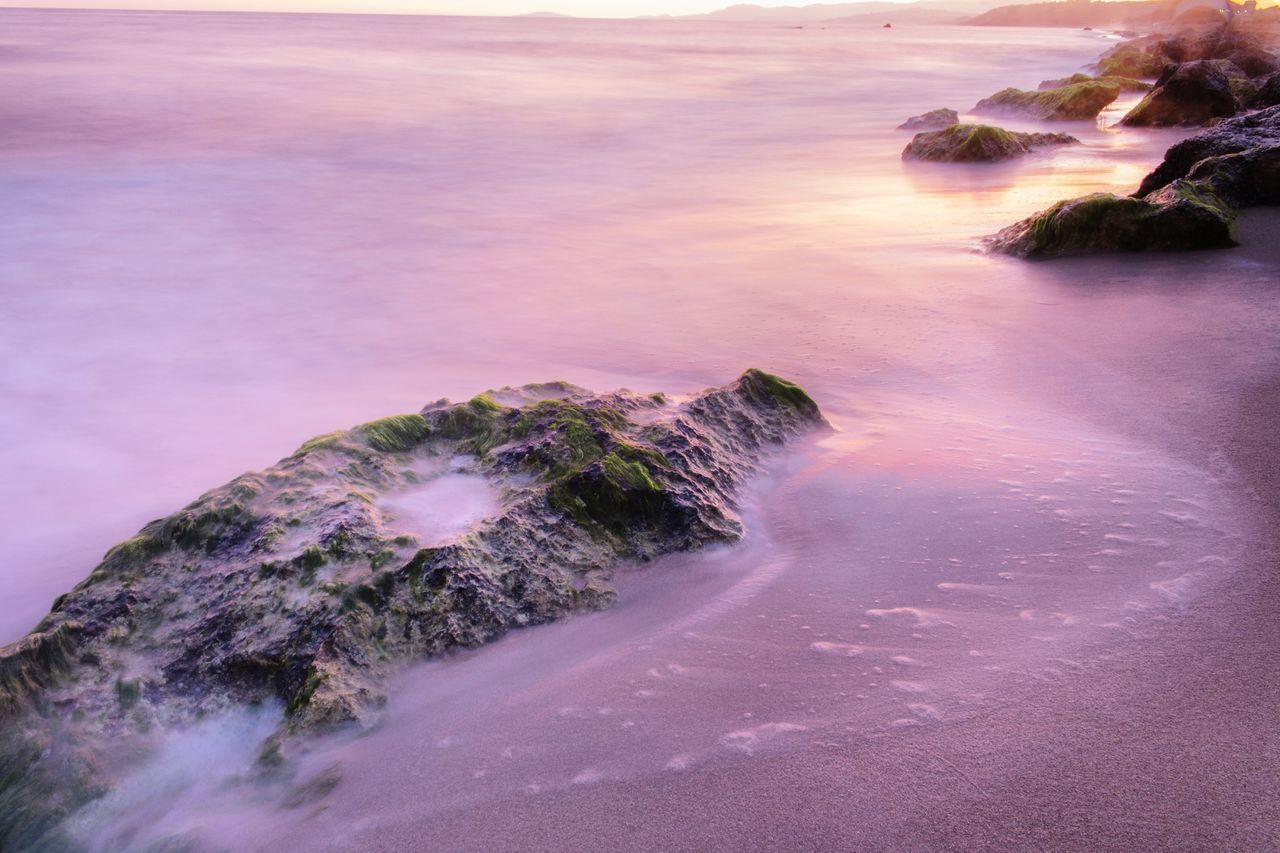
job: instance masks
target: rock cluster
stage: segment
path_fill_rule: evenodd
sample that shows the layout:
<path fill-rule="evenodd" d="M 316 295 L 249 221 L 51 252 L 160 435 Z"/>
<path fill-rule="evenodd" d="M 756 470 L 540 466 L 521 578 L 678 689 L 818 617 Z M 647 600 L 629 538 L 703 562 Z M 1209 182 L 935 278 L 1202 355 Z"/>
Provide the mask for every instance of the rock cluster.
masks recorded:
<path fill-rule="evenodd" d="M 941 130 L 917 134 L 905 148 L 902 154 L 902 158 L 938 162 L 994 162 L 1022 156 L 1037 147 L 1079 143 L 1077 139 L 1066 134 L 1013 132 L 986 125 L 957 124 Z"/>
<path fill-rule="evenodd" d="M 1257 33 L 1231 23 L 1180 36 L 1149 36 L 1125 42 L 1104 55 L 1096 67 L 1100 75 L 1157 78 L 1152 91 L 1121 121 L 1128 126 L 1204 125 L 1216 119 L 1234 115 L 1243 109 L 1274 105 L 1277 91 L 1261 95 L 1270 77 L 1280 71 L 1280 58 L 1265 45 Z"/>
<path fill-rule="evenodd" d="M 1235 245 L 1235 220 L 1242 207 L 1277 204 L 1277 164 L 1280 152 L 1280 58 L 1267 46 L 1265 28 L 1247 26 L 1247 18 L 1223 18 L 1227 22 L 1177 36 L 1155 35 L 1132 39 L 1106 53 L 1096 67 L 1101 79 L 1156 77 L 1150 91 L 1121 121 L 1128 126 L 1212 126 L 1169 149 L 1164 160 L 1130 197 L 1103 192 L 1065 201 L 1005 229 L 987 240 L 993 250 L 1027 258 L 1046 258 L 1097 252 L 1221 248 Z M 1047 93 L 1089 84 L 1086 74 L 1043 83 Z M 997 96 L 1004 103 L 1029 101 L 1025 93 L 1010 90 Z"/>
<path fill-rule="evenodd" d="M 1133 197 L 1100 193 L 1061 202 L 1000 232 L 989 241 L 994 250 L 1025 258 L 1048 258 L 1098 252 L 1221 248 L 1235 245 L 1234 225 L 1237 211 L 1248 206 L 1280 204 L 1280 106 L 1234 118 L 1172 147 L 1161 165 L 1147 177 Z"/>
<path fill-rule="evenodd" d="M 66 814 L 106 790 L 124 755 L 155 727 L 166 729 L 248 703 L 275 702 L 284 709 L 284 725 L 262 748 L 263 766 L 278 763 L 296 733 L 368 721 L 384 700 L 385 679 L 402 663 L 489 641 L 511 629 L 609 605 L 615 599 L 611 579 L 617 564 L 736 539 L 743 531 L 734 504 L 744 481 L 775 447 L 825 423 L 816 405 L 797 385 L 753 369 L 732 384 L 679 401 L 627 392 L 596 395 L 562 382 L 489 392 L 462 404 L 442 403 L 311 440 L 275 466 L 234 479 L 112 549 L 80 585 L 56 601 L 51 612 L 26 639 L 0 650 L 0 849 L 61 848 L 57 827 Z M 483 477 L 500 497 L 497 513 L 451 539 L 425 542 L 394 524 L 382 500 L 451 470 Z"/>

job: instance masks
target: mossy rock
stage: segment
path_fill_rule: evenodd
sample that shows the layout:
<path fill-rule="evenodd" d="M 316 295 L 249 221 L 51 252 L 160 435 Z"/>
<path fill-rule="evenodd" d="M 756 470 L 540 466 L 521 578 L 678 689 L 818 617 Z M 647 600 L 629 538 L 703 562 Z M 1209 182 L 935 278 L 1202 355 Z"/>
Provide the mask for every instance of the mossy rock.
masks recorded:
<path fill-rule="evenodd" d="M 976 114 L 1024 114 L 1045 120 L 1080 121 L 1095 119 L 1100 112 L 1118 98 L 1122 88 L 1118 84 L 1093 80 L 1042 91 L 1027 91 L 1014 88 L 1007 88 L 979 102 L 971 111 Z"/>
<path fill-rule="evenodd" d="M 1131 44 L 1123 44 L 1105 54 L 1096 65 L 1099 77 L 1118 77 L 1138 79 L 1152 79 L 1160 76 L 1166 65 L 1166 60 L 1161 56 Z"/>
<path fill-rule="evenodd" d="M 511 630 L 610 605 L 617 566 L 738 539 L 744 530 L 736 504 L 746 481 L 775 449 L 825 423 L 810 395 L 786 379 L 753 368 L 728 385 L 682 399 L 620 391 L 599 395 L 562 383 L 501 389 L 455 405 L 442 400 L 417 414 L 393 416 L 311 440 L 296 453 L 259 473 L 237 478 L 125 540 L 23 640 L 0 649 L 0 849 L 66 849 L 56 825 L 117 778 L 100 759 L 121 757 L 119 740 L 200 719 L 239 703 L 278 702 L 286 719 L 261 750 L 261 772 L 284 772 L 286 738 L 375 720 L 389 679 L 402 664 L 491 641 Z M 465 531 L 429 543 L 401 528 L 388 499 L 445 471 L 486 478 L 497 496 L 492 510 Z"/>
<path fill-rule="evenodd" d="M 776 404 L 793 410 L 807 420 L 815 423 L 821 421 L 821 415 L 817 404 L 798 384 L 758 369 L 753 368 L 746 371 L 739 380 L 738 386 L 750 398 L 759 402 L 770 400 Z"/>
<path fill-rule="evenodd" d="M 987 125 L 965 125 L 953 125 L 943 130 L 917 134 L 903 151 L 902 158 L 936 162 L 997 162 L 1023 156 L 1036 147 L 1077 143 L 1078 139 L 1064 134 L 1033 134 L 1013 132 Z"/>
<path fill-rule="evenodd" d="M 991 240 L 995 250 L 1025 258 L 1050 258 L 1087 253 L 1224 248 L 1235 245 L 1233 212 L 1223 207 L 1216 197 L 1190 189 L 1180 189 L 1176 198 L 1156 201 L 1106 193 L 1100 193 L 1060 202 L 1047 210 L 1001 232 Z"/>

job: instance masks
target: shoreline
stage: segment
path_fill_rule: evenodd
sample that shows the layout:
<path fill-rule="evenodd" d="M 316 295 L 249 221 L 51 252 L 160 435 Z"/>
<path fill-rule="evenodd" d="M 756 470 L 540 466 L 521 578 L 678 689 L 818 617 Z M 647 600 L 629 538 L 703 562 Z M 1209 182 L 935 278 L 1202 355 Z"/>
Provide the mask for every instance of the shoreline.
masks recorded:
<path fill-rule="evenodd" d="M 1244 685 L 1248 697 L 1259 697 L 1267 686 L 1248 670 L 1256 661 L 1233 663 L 1225 658 L 1235 636 L 1261 638 L 1267 651 L 1274 649 L 1257 612 L 1236 629 L 1220 621 L 1243 591 L 1218 595 L 1215 613 L 1178 618 L 1160 637 L 1140 640 L 1141 649 L 1119 653 L 1104 683 L 1080 691 L 1049 685 L 1018 693 L 976 718 L 957 717 L 936 728 L 906 730 L 891 738 L 853 737 L 834 745 L 815 744 L 781 755 L 763 754 L 752 766 L 695 768 L 679 779 L 657 774 L 636 783 L 586 780 L 574 790 L 492 801 L 474 812 L 461 812 L 378 841 L 389 848 L 420 842 L 454 826 L 460 843 L 527 841 L 536 846 L 598 846 L 600 838 L 613 838 L 624 848 L 641 826 L 672 848 L 735 841 L 745 848 L 805 841 L 845 845 L 935 843 L 990 845 L 993 837 L 1009 843 L 1043 838 L 1089 826 L 1094 813 L 1124 823 L 1100 785 L 1058 806 L 1063 786 L 1089 787 L 1093 765 L 1103 758 L 1135 773 L 1119 781 L 1139 787 L 1158 775 L 1161 742 L 1151 743 L 1150 728 L 1170 727 L 1170 741 L 1194 747 L 1197 727 L 1213 720 L 1211 711 L 1246 709 L 1218 698 L 1189 715 L 1158 707 L 1160 697 L 1148 672 L 1173 672 L 1187 663 L 1178 656 L 1187 647 L 1174 642 L 1193 634 L 1204 648 L 1191 671 L 1176 681 L 1189 695 L 1221 680 L 1212 673 L 1228 671 L 1230 682 Z M 788 372 L 796 360 L 821 378 L 834 403 L 855 413 L 878 381 L 889 382 L 904 395 L 919 393 L 921 406 L 957 406 L 962 414 L 967 393 L 1019 391 L 1004 377 L 963 381 L 964 376 L 996 355 L 1026 354 L 1027 350 L 992 346 L 990 324 L 1026 320 L 1015 299 L 1010 315 L 989 310 L 999 286 L 1020 287 L 1021 299 L 1048 290 L 1010 274 L 990 290 L 965 295 L 987 309 L 957 316 L 978 331 L 967 340 L 985 351 L 984 361 L 961 361 L 941 345 L 936 358 L 918 362 L 879 356 L 878 341 L 823 351 L 800 329 L 801 351 L 786 362 Z M 1267 463 L 1268 440 L 1264 426 L 1238 432 L 1240 465 L 1255 465 L 1269 507 L 1277 503 Z M 882 314 L 869 313 L 866 326 L 893 326 L 917 310 L 946 315 L 955 302 L 938 301 L 913 304 L 904 299 Z M 653 370 L 701 369 L 671 367 L 682 356 L 706 370 L 729 356 L 706 345 L 713 336 L 698 328 L 695 350 L 676 353 Z M 747 315 L 755 334 L 740 345 L 763 347 L 762 338 L 786 335 L 760 319 L 776 316 L 786 305 L 772 296 Z M 824 313 L 858 309 L 857 301 L 819 290 L 812 298 Z M 1012 421 L 1034 425 L 1035 406 L 1049 395 L 1011 393 L 1008 399 L 1026 408 Z M 1249 395 L 1245 414 L 1274 412 L 1275 390 L 1267 387 Z M 824 502 L 799 526 L 816 534 L 835 521 Z M 1235 757 L 1247 748 L 1240 731 L 1218 734 L 1224 754 Z M 1018 712 L 1034 709 L 1062 722 L 1083 721 L 1084 729 L 1026 721 Z M 1187 797 L 1187 793 L 1135 790 L 1132 803 L 1161 805 L 1160 797 Z M 1221 442 L 1208 446 L 1193 429 L 1180 427 L 1174 433 L 1210 457 Z M 1079 747 L 1051 742 L 1064 731 L 1094 734 L 1095 744 Z M 1046 816 L 1044 825 L 1022 826 L 1018 809 L 1040 808 Z M 1252 788 L 1245 804 L 1268 820 L 1274 816 L 1274 804 L 1255 802 Z M 914 347 L 928 327 L 908 328 L 898 346 Z M 930 520 L 921 506 L 902 508 L 903 515 L 923 526 Z M 1274 755 L 1265 735 L 1255 755 L 1243 754 L 1246 763 Z M 932 336 L 947 338 L 957 330 L 946 321 L 932 327 Z M 1255 587 L 1269 603 L 1276 599 L 1261 577 Z M 654 344 L 648 325 L 643 341 L 647 347 L 670 344 L 666 336 Z M 924 433 L 913 438 L 925 444 L 949 441 Z M 1167 828 L 1149 822 L 1134 825 L 1152 834 Z M 1092 379 L 1114 366 L 1102 357 Z M 1015 471 L 1013 463 L 995 462 L 995 472 Z M 1140 710 L 1130 718 L 1121 712 L 1136 701 Z M 940 374 L 913 383 L 912 372 Z M 1215 840 L 1222 840 L 1233 828 L 1216 827 Z M 975 444 L 968 452 L 985 458 L 986 448 Z M 1243 828 L 1235 840 L 1256 842 Z M 914 564 L 904 559 L 900 569 L 911 575 Z M 1169 413 L 1185 415 L 1169 397 Z M 806 573 L 799 571 L 781 582 L 794 583 Z M 884 379 L 866 375 L 888 366 Z M 1060 766 L 1068 767 L 1064 779 L 1054 776 Z M 995 733 L 986 730 L 993 720 L 1001 725 Z M 618 360 L 631 351 L 619 345 Z M 745 288 L 733 298 L 750 298 Z M 850 819 L 850 809 L 866 820 Z"/>

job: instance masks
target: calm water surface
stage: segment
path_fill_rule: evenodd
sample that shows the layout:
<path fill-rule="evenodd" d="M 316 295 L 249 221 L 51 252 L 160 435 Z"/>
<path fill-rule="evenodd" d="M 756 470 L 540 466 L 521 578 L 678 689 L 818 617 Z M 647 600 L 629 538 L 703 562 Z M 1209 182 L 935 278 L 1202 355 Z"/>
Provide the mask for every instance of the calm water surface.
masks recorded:
<path fill-rule="evenodd" d="M 933 27 L 793 29 L 699 23 L 0 11 L 0 399 L 0 582 L 0 641 L 18 638 L 117 540 L 241 471 L 266 465 L 317 433 L 496 386 L 561 378 L 599 389 L 694 391 L 757 365 L 803 382 L 838 429 L 781 461 L 748 502 L 749 540 L 737 549 L 669 560 L 628 577 L 616 611 L 514 636 L 486 650 L 406 674 L 380 731 L 317 753 L 306 772 L 337 764 L 343 778 L 320 812 L 248 807 L 240 793 L 210 792 L 207 769 L 183 740 L 179 779 L 145 777 L 84 819 L 85 838 L 146 841 L 194 828 L 212 843 L 405 846 L 447 817 L 473 834 L 448 846 L 485 846 L 513 839 L 497 815 L 606 813 L 651 787 L 702 774 L 750 781 L 760 755 L 802 755 L 943 726 L 1101 666 L 1128 642 L 1231 579 L 1256 531 L 1233 468 L 1196 431 L 1199 416 L 1275 369 L 1274 219 L 1246 217 L 1238 252 L 1028 264 L 981 254 L 979 238 L 1064 196 L 1101 189 L 1130 191 L 1178 134 L 1112 129 L 1127 100 L 1092 123 L 1066 127 L 1084 143 L 997 167 L 903 165 L 903 118 L 1079 70 L 1112 42 L 1100 32 Z"/>

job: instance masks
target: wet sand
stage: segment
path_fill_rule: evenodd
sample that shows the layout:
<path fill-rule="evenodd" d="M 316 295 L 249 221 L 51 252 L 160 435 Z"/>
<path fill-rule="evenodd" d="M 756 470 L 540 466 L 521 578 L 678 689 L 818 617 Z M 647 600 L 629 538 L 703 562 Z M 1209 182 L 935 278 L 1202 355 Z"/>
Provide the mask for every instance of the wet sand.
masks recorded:
<path fill-rule="evenodd" d="M 1155 619 L 1137 636 L 1057 683 L 1032 683 L 968 717 L 882 736 L 825 739 L 732 765 L 496 800 L 358 835 L 360 846 L 384 851 L 409 849 L 425 840 L 446 849 L 633 850 L 777 849 L 1132 850 L 1280 850 L 1280 569 L 1280 453 L 1274 428 L 1280 413 L 1279 379 L 1261 384 L 1221 385 L 1213 404 L 1179 425 L 1178 445 L 1209 458 L 1221 452 L 1249 494 L 1249 547 L 1238 571 L 1189 606 Z M 1276 221 L 1268 211 L 1245 226 L 1256 241 Z M 1256 243 L 1246 250 L 1262 259 L 1271 249 Z"/>

